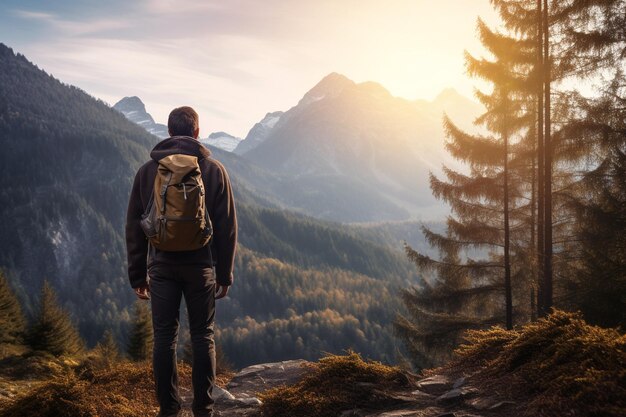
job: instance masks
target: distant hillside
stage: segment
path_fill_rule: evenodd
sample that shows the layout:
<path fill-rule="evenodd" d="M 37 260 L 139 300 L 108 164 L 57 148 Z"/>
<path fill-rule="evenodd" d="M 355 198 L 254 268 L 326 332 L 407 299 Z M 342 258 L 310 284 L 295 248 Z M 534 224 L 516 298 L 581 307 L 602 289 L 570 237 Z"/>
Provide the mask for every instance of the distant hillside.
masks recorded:
<path fill-rule="evenodd" d="M 8 220 L 0 225 L 0 263 L 24 303 L 27 313 L 31 313 L 42 282 L 47 279 L 59 294 L 59 299 L 78 323 L 83 337 L 92 345 L 101 337 L 104 329 L 111 328 L 123 344 L 134 296 L 127 282 L 123 230 L 127 201 L 133 177 L 138 167 L 149 158 L 149 152 L 158 139 L 113 109 L 76 88 L 59 82 L 4 45 L 0 44 L 0 140 L 4 148 L 0 161 L 2 205 L 0 211 Z M 248 186 L 262 186 L 251 181 L 257 168 L 236 155 L 224 151 L 216 152 L 218 159 L 227 154 L 237 161 L 239 172 L 247 172 L 244 180 L 232 174 L 239 212 L 241 243 L 232 294 L 218 305 L 219 326 L 227 356 L 238 366 L 256 362 L 262 357 L 280 358 L 298 356 L 314 359 L 324 351 L 338 352 L 356 346 L 369 357 L 391 360 L 396 349 L 389 322 L 395 314 L 394 289 L 417 279 L 413 269 L 400 251 L 386 247 L 384 243 L 367 239 L 341 224 L 322 221 L 277 209 L 272 200 Z M 292 336 L 307 333 L 307 347 Z M 253 339 L 239 340 L 245 334 L 259 336 Z M 181 330 L 181 348 L 188 336 Z"/>

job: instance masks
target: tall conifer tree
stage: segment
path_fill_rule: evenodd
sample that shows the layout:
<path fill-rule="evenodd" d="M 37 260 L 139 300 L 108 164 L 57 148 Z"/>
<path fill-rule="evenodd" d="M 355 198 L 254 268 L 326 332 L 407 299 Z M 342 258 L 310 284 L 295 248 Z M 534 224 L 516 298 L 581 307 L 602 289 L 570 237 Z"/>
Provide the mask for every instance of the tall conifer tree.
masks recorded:
<path fill-rule="evenodd" d="M 435 271 L 436 277 L 433 284 L 425 283 L 424 288 L 405 291 L 402 295 L 411 317 L 399 317 L 395 324 L 397 330 L 418 362 L 428 364 L 428 360 L 437 362 L 445 359 L 445 355 L 433 356 L 438 351 L 449 352 L 465 329 L 500 323 L 512 329 L 514 318 L 514 294 L 523 293 L 524 303 L 527 299 L 527 285 L 520 280 L 513 281 L 528 262 L 525 256 L 528 252 L 528 238 L 523 226 L 527 220 L 529 204 L 518 204 L 529 181 L 523 177 L 531 172 L 522 156 L 527 154 L 518 149 L 534 119 L 524 111 L 533 103 L 528 99 L 530 87 L 529 64 L 532 60 L 534 51 L 532 42 L 522 42 L 491 30 L 479 19 L 478 26 L 481 41 L 493 56 L 493 60 L 479 59 L 467 54 L 466 59 L 469 74 L 489 82 L 493 86 L 490 92 L 477 92 L 477 96 L 487 110 L 475 123 L 484 127 L 492 134 L 488 136 L 473 135 L 462 131 L 448 117 L 443 118 L 449 140 L 445 146 L 455 158 L 469 165 L 469 174 L 464 174 L 444 167 L 445 182 L 431 174 L 431 188 L 435 196 L 444 200 L 450 205 L 453 215 L 448 220 L 445 236 L 423 227 L 423 231 L 430 244 L 438 248 L 442 256 L 440 260 L 433 259 L 407 247 L 407 253 L 422 272 Z M 483 254 L 481 259 L 474 260 L 462 255 L 476 249 Z"/>
<path fill-rule="evenodd" d="M 84 349 L 84 344 L 75 326 L 72 322 L 68 313 L 59 305 L 54 291 L 46 280 L 42 287 L 39 303 L 39 309 L 34 321 L 31 325 L 27 333 L 26 340 L 28 344 L 33 350 L 47 352 L 55 356 L 70 355 L 76 354 L 80 352 Z"/>
<path fill-rule="evenodd" d="M 0 269 L 0 344 L 6 343 L 11 344 L 20 343 L 24 332 L 26 323 L 22 312 L 20 304 L 3 272 Z"/>

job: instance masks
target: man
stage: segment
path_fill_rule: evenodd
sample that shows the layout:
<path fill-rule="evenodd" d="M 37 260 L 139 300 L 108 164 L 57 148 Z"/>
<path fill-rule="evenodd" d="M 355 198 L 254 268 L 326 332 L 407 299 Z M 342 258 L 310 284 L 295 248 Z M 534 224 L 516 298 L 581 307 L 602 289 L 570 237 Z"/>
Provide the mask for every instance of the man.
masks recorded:
<path fill-rule="evenodd" d="M 168 117 L 168 130 L 171 137 L 159 142 L 151 152 L 151 160 L 142 166 L 136 174 L 129 201 L 126 226 L 126 236 L 129 280 L 139 299 L 151 299 L 154 336 L 153 363 L 156 393 L 160 408 L 159 417 L 179 416 L 181 412 L 181 399 L 178 393 L 178 379 L 176 363 L 176 352 L 181 296 L 185 297 L 189 318 L 193 357 L 192 381 L 194 396 L 192 408 L 195 417 L 213 416 L 213 404 L 212 393 L 215 377 L 214 321 L 215 309 L 215 300 L 225 297 L 233 280 L 232 272 L 237 238 L 237 223 L 230 181 L 225 168 L 217 161 L 210 157 L 210 151 L 197 140 L 199 133 L 199 115 L 190 107 L 181 107 L 173 110 Z M 150 200 L 160 160 L 174 154 L 196 156 L 205 190 L 205 206 L 213 226 L 213 235 L 210 244 L 195 250 L 170 252 L 157 249 L 150 245 L 140 224 L 142 217 Z"/>

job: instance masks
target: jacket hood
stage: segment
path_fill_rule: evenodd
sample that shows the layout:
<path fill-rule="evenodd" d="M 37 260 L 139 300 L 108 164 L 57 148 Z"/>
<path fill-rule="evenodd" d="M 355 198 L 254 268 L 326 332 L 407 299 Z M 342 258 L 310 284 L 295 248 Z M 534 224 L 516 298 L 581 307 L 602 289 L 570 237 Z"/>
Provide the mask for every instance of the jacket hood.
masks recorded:
<path fill-rule="evenodd" d="M 174 154 L 184 154 L 198 157 L 198 159 L 208 158 L 211 154 L 210 150 L 204 146 L 197 140 L 188 136 L 174 136 L 163 140 L 154 147 L 150 154 L 151 158 L 157 162 L 164 157 Z"/>

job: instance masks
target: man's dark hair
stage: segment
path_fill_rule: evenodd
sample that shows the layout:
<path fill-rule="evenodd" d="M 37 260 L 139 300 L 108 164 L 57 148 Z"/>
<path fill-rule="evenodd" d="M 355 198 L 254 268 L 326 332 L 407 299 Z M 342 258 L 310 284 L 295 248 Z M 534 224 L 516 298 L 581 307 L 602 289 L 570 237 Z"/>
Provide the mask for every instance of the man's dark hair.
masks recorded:
<path fill-rule="evenodd" d="M 193 137 L 195 130 L 198 129 L 199 123 L 199 117 L 196 111 L 192 108 L 188 106 L 182 106 L 171 111 L 168 118 L 168 129 L 171 136 L 188 136 Z"/>

